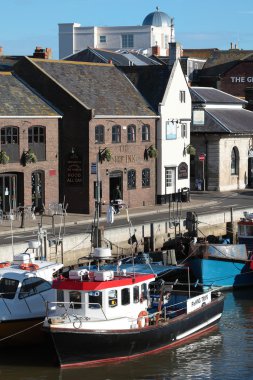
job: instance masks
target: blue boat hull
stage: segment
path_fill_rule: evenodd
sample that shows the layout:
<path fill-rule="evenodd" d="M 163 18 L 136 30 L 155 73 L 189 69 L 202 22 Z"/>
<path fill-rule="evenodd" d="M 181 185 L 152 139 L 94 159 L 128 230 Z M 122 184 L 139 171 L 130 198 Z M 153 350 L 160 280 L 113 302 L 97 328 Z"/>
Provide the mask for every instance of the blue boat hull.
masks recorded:
<path fill-rule="evenodd" d="M 216 286 L 229 289 L 234 288 L 246 287 L 253 286 L 253 271 L 250 271 L 249 264 L 241 261 L 231 260 L 224 260 L 212 258 L 201 258 L 195 257 L 190 259 L 188 263 L 190 269 L 195 278 L 199 280 L 199 283 L 203 284 L 203 288 L 208 288 L 211 286 Z"/>

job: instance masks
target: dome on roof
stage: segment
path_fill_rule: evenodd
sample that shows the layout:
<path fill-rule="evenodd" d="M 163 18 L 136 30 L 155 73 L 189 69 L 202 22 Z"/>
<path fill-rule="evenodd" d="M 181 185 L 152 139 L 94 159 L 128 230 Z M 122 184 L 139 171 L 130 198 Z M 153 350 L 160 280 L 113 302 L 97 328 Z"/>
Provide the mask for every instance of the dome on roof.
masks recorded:
<path fill-rule="evenodd" d="M 147 15 L 144 20 L 142 24 L 143 25 L 150 25 L 158 27 L 165 26 L 171 26 L 171 20 L 170 16 L 163 12 L 160 12 L 158 8 L 159 7 L 157 7 L 155 12 L 153 12 Z"/>

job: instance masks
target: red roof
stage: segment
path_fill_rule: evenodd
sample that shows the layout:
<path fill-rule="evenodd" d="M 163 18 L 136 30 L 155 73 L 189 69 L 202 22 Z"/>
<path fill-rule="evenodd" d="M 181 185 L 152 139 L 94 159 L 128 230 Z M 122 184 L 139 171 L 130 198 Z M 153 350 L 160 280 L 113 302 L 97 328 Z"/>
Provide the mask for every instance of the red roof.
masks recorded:
<path fill-rule="evenodd" d="M 77 280 L 61 278 L 54 280 L 53 285 L 53 289 L 69 290 L 92 291 L 102 290 L 110 288 L 115 288 L 124 286 L 128 286 L 142 282 L 152 279 L 156 277 L 154 274 L 135 274 L 137 275 L 115 276 L 113 280 L 104 281 L 86 280 Z"/>

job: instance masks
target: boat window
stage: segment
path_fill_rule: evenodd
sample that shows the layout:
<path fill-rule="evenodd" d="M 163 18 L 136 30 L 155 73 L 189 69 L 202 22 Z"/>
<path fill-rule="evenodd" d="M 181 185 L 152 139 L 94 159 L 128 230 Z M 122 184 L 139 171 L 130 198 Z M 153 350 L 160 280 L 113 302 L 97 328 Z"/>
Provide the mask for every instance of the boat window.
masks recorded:
<path fill-rule="evenodd" d="M 8 299 L 12 299 L 14 298 L 18 287 L 19 281 L 11 279 L 5 278 L 1 278 L 0 283 L 0 297 L 3 298 Z"/>
<path fill-rule="evenodd" d="M 97 308 L 101 308 L 102 306 L 102 292 L 96 291 L 92 292 L 89 292 L 89 308 L 93 308 L 91 309 Z"/>
<path fill-rule="evenodd" d="M 78 291 L 71 291 L 69 294 L 69 300 L 71 304 L 70 307 L 73 307 L 73 309 L 80 309 L 82 307 L 81 302 L 81 293 Z"/>
<path fill-rule="evenodd" d="M 147 298 L 147 284 L 145 283 L 144 282 L 141 286 L 141 298 L 142 300 L 146 300 Z"/>
<path fill-rule="evenodd" d="M 123 288 L 121 291 L 121 304 L 124 305 L 128 305 L 130 302 L 130 289 L 128 288 Z"/>
<path fill-rule="evenodd" d="M 246 236 L 252 236 L 253 234 L 253 225 L 251 226 L 252 225 L 247 225 L 246 228 Z"/>
<path fill-rule="evenodd" d="M 113 290 L 113 289 L 109 291 L 108 296 L 109 305 L 110 307 L 114 307 L 117 306 L 118 301 L 117 300 L 117 290 Z"/>
<path fill-rule="evenodd" d="M 51 284 L 47 281 L 41 278 L 36 277 L 32 277 L 24 280 L 21 287 L 19 295 L 19 299 L 22 299 L 46 291 L 51 289 Z"/>
<path fill-rule="evenodd" d="M 244 225 L 239 225 L 238 228 L 238 235 L 245 236 L 245 230 Z"/>
<path fill-rule="evenodd" d="M 138 303 L 139 301 L 139 286 L 134 286 L 133 291 L 133 299 L 134 303 Z"/>
<path fill-rule="evenodd" d="M 60 289 L 58 289 L 57 292 L 57 302 L 58 302 L 57 306 L 60 307 L 64 307 L 64 291 Z"/>

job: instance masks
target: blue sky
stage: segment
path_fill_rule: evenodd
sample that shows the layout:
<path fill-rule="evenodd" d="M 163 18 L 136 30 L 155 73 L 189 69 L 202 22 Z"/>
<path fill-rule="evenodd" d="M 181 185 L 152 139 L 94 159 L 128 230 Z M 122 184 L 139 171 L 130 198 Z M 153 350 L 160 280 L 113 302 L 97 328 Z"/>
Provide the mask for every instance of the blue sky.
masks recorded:
<path fill-rule="evenodd" d="M 124 1 L 118 0 L 0 0 L 0 44 L 4 49 L 4 55 L 31 55 L 36 46 L 51 47 L 53 51 L 53 58 L 58 59 L 58 23 L 78 22 L 83 26 L 94 26 L 141 25 L 146 15 L 155 10 L 157 6 L 175 19 L 176 41 L 181 43 L 184 48 L 211 48 L 228 49 L 231 42 L 236 43 L 240 49 L 253 50 L 253 30 L 252 26 L 253 16 L 253 0 L 213 0 L 209 1 L 197 0 L 130 0 Z"/>

